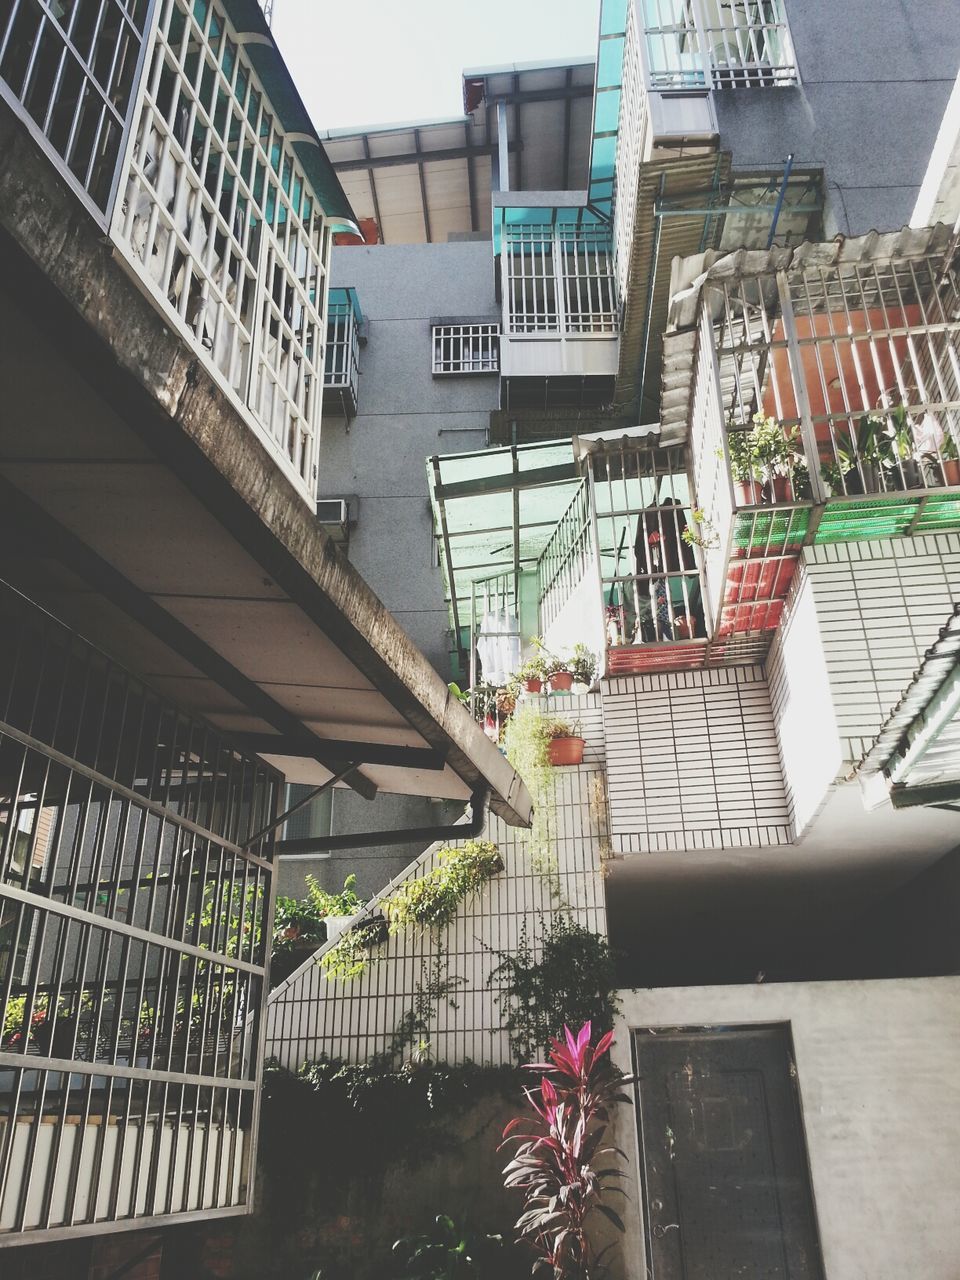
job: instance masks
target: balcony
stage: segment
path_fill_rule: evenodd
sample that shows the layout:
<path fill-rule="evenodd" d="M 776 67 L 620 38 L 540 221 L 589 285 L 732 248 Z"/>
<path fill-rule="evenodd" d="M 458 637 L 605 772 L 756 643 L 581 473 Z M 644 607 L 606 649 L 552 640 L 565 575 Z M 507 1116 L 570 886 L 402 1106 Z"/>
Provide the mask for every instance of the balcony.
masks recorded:
<path fill-rule="evenodd" d="M 642 28 L 642 48 L 649 86 L 655 91 L 680 91 L 694 89 L 772 88 L 792 85 L 798 82 L 796 63 L 785 12 L 785 0 L 766 0 L 762 4 L 749 0 L 701 0 L 638 0 L 638 15 Z"/>
<path fill-rule="evenodd" d="M 0 34 L 0 84 L 3 96 L 110 239 L 121 262 L 221 388 L 307 503 L 315 499 L 326 334 L 322 318 L 332 231 L 352 224 L 348 207 L 257 8 L 232 1 L 110 0 L 62 5 L 17 0 Z"/>
<path fill-rule="evenodd" d="M 492 657 L 539 634 L 551 651 L 569 651 L 579 642 L 601 658 L 601 670 L 609 674 L 693 667 L 724 660 L 723 646 L 714 654 L 704 600 L 703 553 L 682 447 L 664 448 L 646 430 L 635 429 L 432 460 L 432 493 L 454 631 L 460 640 L 463 673 L 488 682 L 490 661 L 479 652 L 478 639 Z M 487 603 L 494 588 L 507 603 L 494 608 Z M 498 662 L 496 680 L 510 673 Z"/>
<path fill-rule="evenodd" d="M 357 413 L 359 382 L 359 356 L 363 318 L 356 292 L 353 288 L 334 288 L 329 291 L 327 319 L 327 336 L 324 375 L 325 401 L 324 412 L 329 413 L 331 405 L 338 405 L 344 418 L 353 418 Z"/>
<path fill-rule="evenodd" d="M 571 395 L 578 404 L 603 401 L 618 367 L 620 321 L 609 224 L 584 218 L 584 208 L 502 208 L 503 219 L 498 238 L 503 321 L 500 347 L 501 375 L 507 382 L 507 400 L 513 405 L 544 403 L 545 407 L 561 407 Z M 544 384 L 553 385 L 560 395 L 559 401 L 540 394 Z"/>
<path fill-rule="evenodd" d="M 698 277 L 674 296 L 665 363 L 665 429 L 688 428 L 696 499 L 709 521 L 713 539 L 705 554 L 708 597 L 713 602 L 715 636 L 732 644 L 754 643 L 761 650 L 777 624 L 796 565 L 805 545 L 923 535 L 960 529 L 960 300 L 947 227 L 824 245 L 805 245 L 792 252 L 718 258 L 690 260 L 685 271 Z"/>

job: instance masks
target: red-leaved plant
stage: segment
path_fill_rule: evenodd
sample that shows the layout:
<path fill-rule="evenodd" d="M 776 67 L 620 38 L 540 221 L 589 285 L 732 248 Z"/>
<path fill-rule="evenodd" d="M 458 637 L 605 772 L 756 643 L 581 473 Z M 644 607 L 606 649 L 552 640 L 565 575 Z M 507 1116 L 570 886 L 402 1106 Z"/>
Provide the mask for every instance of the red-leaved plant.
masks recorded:
<path fill-rule="evenodd" d="M 626 1175 L 609 1164 L 613 1157 L 627 1158 L 618 1147 L 602 1145 L 613 1104 L 630 1101 L 620 1088 L 629 1079 L 616 1072 L 607 1057 L 614 1035 L 609 1031 L 591 1046 L 591 1023 L 587 1021 L 576 1036 L 564 1026 L 564 1038 L 552 1040 L 547 1062 L 530 1064 L 528 1068 L 543 1075 L 539 1087 L 523 1091 L 535 1115 L 518 1117 L 506 1126 L 501 1147 L 517 1142 L 513 1157 L 504 1170 L 504 1186 L 524 1191 L 526 1209 L 515 1225 L 520 1237 L 534 1248 L 538 1256 L 533 1271 L 550 1270 L 555 1280 L 594 1280 L 604 1271 L 603 1256 L 611 1246 L 596 1252 L 588 1235 L 588 1219 L 597 1211 L 624 1232 L 622 1218 L 601 1199 L 606 1192 L 625 1193 L 611 1181 Z"/>

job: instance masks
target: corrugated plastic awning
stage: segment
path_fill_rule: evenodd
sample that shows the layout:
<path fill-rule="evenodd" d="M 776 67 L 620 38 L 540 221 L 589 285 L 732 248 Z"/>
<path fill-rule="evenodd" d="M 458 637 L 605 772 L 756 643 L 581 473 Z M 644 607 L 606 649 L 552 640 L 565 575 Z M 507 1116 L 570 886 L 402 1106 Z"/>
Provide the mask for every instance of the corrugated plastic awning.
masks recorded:
<path fill-rule="evenodd" d="M 334 231 L 346 231 L 359 234 L 356 217 L 276 43 L 257 0 L 223 0 L 225 10 L 238 35 L 245 36 L 244 47 L 261 81 L 275 113 L 285 131 L 292 136 L 291 144 L 316 196 Z"/>
<path fill-rule="evenodd" d="M 441 559 L 446 597 L 451 606 L 451 618 L 455 628 L 468 624 L 472 583 L 495 574 L 533 568 L 581 481 L 570 439 L 431 458 L 428 463 L 428 478 L 436 528 L 441 540 Z"/>
<path fill-rule="evenodd" d="M 921 804 L 947 804 L 960 802 L 960 605 L 954 605 L 954 612 L 925 656 L 922 665 L 878 735 L 875 744 L 855 769 L 863 781 L 882 777 L 897 808 Z"/>

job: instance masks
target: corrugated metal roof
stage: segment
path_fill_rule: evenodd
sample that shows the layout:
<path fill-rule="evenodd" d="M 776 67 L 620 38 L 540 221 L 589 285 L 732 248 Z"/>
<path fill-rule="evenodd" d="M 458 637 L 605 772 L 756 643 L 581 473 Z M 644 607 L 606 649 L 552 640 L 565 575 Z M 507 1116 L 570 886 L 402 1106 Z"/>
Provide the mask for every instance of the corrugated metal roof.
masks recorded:
<path fill-rule="evenodd" d="M 940 632 L 937 640 L 927 652 L 918 671 L 879 733 L 874 745 L 857 766 L 855 773 L 869 775 L 888 771 L 895 762 L 905 756 L 918 732 L 928 726 L 930 713 L 938 699 L 960 672 L 960 605 L 955 605 L 953 614 Z M 960 780 L 960 742 L 954 732 L 951 737 L 952 776 Z M 952 716 L 946 724 L 956 723 Z"/>

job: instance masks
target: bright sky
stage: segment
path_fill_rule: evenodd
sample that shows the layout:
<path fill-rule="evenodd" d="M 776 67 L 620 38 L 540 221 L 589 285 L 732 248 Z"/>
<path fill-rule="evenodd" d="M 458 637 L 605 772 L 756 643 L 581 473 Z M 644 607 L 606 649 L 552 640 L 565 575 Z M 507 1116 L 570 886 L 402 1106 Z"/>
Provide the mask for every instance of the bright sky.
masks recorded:
<path fill-rule="evenodd" d="M 461 115 L 462 111 L 461 73 L 463 68 L 596 55 L 599 0 L 280 0 L 274 0 L 273 32 L 318 130 Z"/>

